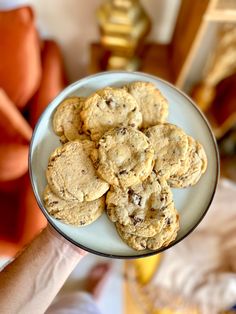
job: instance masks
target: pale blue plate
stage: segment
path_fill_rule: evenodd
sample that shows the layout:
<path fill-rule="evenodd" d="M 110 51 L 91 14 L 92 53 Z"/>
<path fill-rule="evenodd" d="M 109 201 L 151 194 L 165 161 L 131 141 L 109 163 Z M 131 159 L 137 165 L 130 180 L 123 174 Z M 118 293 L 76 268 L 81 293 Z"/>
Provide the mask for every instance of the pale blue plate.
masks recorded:
<path fill-rule="evenodd" d="M 153 82 L 156 86 L 163 94 L 169 102 L 169 114 L 168 121 L 177 125 L 184 129 L 185 132 L 201 142 L 205 149 L 208 160 L 208 166 L 206 172 L 195 186 L 184 189 L 173 189 L 174 201 L 177 209 L 180 215 L 180 230 L 177 238 L 169 247 L 177 243 L 192 232 L 204 217 L 212 201 L 215 192 L 219 174 L 219 159 L 216 142 L 209 125 L 205 118 L 190 98 L 172 85 L 156 77 L 147 74 L 135 72 L 103 72 L 82 79 L 69 86 L 63 91 L 53 100 L 42 114 L 34 131 L 30 148 L 29 161 L 30 175 L 33 188 L 38 204 L 51 225 L 67 239 L 78 246 L 93 253 L 110 257 L 123 258 L 130 258 L 147 256 L 167 249 L 168 247 L 155 251 L 136 251 L 128 247 L 119 237 L 114 226 L 108 219 L 105 213 L 96 221 L 91 225 L 80 228 L 65 224 L 51 217 L 44 208 L 42 195 L 46 184 L 45 172 L 47 165 L 49 156 L 56 147 L 60 145 L 59 139 L 54 133 L 52 127 L 52 116 L 56 107 L 65 98 L 72 95 L 87 96 L 97 90 L 106 86 L 121 86 L 129 82 L 136 81 L 146 81 Z"/>

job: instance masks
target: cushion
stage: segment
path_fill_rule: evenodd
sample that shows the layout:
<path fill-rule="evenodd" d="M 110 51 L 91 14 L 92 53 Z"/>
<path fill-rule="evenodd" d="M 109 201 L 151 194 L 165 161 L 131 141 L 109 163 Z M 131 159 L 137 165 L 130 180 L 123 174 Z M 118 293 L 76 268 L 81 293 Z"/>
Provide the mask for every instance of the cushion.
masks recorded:
<path fill-rule="evenodd" d="M 62 58 L 58 45 L 53 41 L 48 41 L 44 42 L 42 53 L 42 77 L 41 82 L 39 88 L 37 92 L 33 98 L 30 103 L 30 123 L 32 127 L 34 127 L 39 117 L 49 103 L 58 95 L 61 90 L 65 87 L 66 83 L 65 75 Z"/>
<path fill-rule="evenodd" d="M 18 108 L 23 108 L 36 91 L 39 85 L 41 76 L 40 45 L 40 43 L 35 26 L 33 12 L 29 7 L 22 7 L 12 10 L 0 12 L 0 36 L 1 40 L 0 59 L 0 85 L 6 92 L 9 97 L 15 104 Z"/>

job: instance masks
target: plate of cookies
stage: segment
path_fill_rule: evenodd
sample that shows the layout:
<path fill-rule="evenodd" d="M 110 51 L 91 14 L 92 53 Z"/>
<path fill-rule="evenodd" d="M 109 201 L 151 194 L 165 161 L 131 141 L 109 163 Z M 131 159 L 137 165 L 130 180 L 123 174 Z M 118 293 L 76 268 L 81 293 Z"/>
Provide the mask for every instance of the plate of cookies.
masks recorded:
<path fill-rule="evenodd" d="M 219 158 L 215 138 L 206 119 L 191 99 L 175 87 L 162 79 L 140 72 L 111 71 L 99 73 L 82 79 L 67 87 L 50 103 L 41 116 L 34 130 L 29 153 L 29 165 L 31 181 L 37 202 L 48 221 L 61 235 L 74 244 L 90 252 L 104 256 L 116 258 L 133 258 L 142 257 L 158 253 L 169 248 L 182 240 L 193 231 L 204 217 L 214 197 L 219 175 Z"/>

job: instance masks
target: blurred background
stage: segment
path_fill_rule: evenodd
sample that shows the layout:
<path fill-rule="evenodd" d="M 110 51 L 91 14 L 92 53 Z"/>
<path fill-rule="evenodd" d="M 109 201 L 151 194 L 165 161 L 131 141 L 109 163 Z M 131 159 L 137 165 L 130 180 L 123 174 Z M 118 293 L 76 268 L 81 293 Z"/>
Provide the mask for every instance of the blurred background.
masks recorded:
<path fill-rule="evenodd" d="M 10 259 L 47 224 L 38 208 L 32 192 L 28 174 L 28 149 L 33 129 L 41 113 L 52 99 L 67 85 L 87 75 L 101 71 L 122 69 L 132 71 L 141 71 L 156 75 L 172 83 L 192 97 L 208 119 L 216 137 L 220 153 L 221 165 L 221 189 L 214 205 L 222 213 L 226 207 L 236 211 L 235 187 L 236 175 L 236 0 L 104 0 L 36 0 L 22 1 L 0 0 L 0 215 L 0 256 L 2 263 Z M 209 313 L 220 313 L 225 310 L 233 312 L 233 306 L 236 302 L 236 279 L 232 267 L 224 271 L 231 274 L 233 289 L 229 291 L 230 303 L 214 309 L 209 290 L 205 291 L 206 298 L 194 298 L 194 292 L 186 293 L 187 299 L 181 293 L 181 287 L 176 291 L 155 285 L 154 276 L 161 271 L 158 266 L 163 257 L 159 255 L 151 258 L 130 262 L 115 262 L 114 281 L 117 285 L 108 289 L 101 304 L 104 313 L 110 313 L 108 298 L 117 304 L 117 313 L 208 313 L 194 304 L 208 299 L 212 309 Z M 224 291 L 228 291 L 225 283 L 220 287 Z M 236 237 L 236 228 L 232 232 L 232 237 Z M 231 211 L 224 214 L 230 219 Z M 178 272 L 186 265 L 182 262 Z M 77 278 L 76 271 L 71 280 Z M 156 299 L 164 301 L 156 304 Z M 84 267 L 91 262 L 84 262 Z"/>

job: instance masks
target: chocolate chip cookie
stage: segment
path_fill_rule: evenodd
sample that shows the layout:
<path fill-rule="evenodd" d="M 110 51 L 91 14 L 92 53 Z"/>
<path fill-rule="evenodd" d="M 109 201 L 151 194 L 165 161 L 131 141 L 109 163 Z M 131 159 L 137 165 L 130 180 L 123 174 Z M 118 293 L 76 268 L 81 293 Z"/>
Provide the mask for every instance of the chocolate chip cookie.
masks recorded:
<path fill-rule="evenodd" d="M 83 129 L 87 134 L 91 135 L 92 140 L 97 140 L 108 130 L 117 126 L 121 125 L 125 126 L 129 126 L 137 128 L 141 125 L 142 121 L 142 116 L 139 110 L 138 104 L 134 98 L 127 92 L 123 89 L 120 89 L 107 87 L 95 93 L 86 99 L 83 109 L 81 113 L 81 117 L 84 123 Z"/>
<path fill-rule="evenodd" d="M 168 123 L 160 124 L 144 130 L 144 134 L 148 137 L 154 149 L 154 161 L 155 159 L 154 169 L 157 174 L 167 179 L 174 173 L 176 173 L 181 166 L 181 160 L 185 159 L 187 155 L 188 145 L 188 138 L 184 131 L 175 125 Z"/>
<path fill-rule="evenodd" d="M 206 154 L 202 145 L 197 141 L 192 138 L 193 137 L 188 136 L 188 148 L 186 156 L 181 160 L 181 164 L 178 170 L 171 175 L 168 181 L 171 187 L 176 188 L 183 188 L 194 185 L 198 182 L 202 175 L 206 171 L 207 165 L 207 159 Z"/>
<path fill-rule="evenodd" d="M 90 202 L 83 202 L 81 203 L 76 200 L 68 201 L 62 199 L 52 192 L 49 186 L 47 186 L 44 192 L 44 201 L 45 207 L 49 213 L 51 215 L 57 219 L 62 221 L 65 223 L 74 225 L 79 226 L 84 226 L 90 224 L 100 217 L 104 211 L 105 205 L 105 197 L 103 196 L 100 198 Z"/>
<path fill-rule="evenodd" d="M 145 128 L 155 125 L 158 123 L 166 121 L 168 114 L 168 103 L 166 99 L 156 87 L 153 83 L 149 82 L 141 82 L 133 82 L 128 84 L 124 87 L 136 100 L 139 106 L 143 118 L 142 127 Z"/>
<path fill-rule="evenodd" d="M 98 149 L 93 151 L 92 158 L 95 166 L 100 177 L 109 183 L 116 186 L 121 186 L 122 188 L 126 188 L 132 185 L 138 184 L 147 178 L 151 172 L 153 167 L 153 161 L 154 151 L 147 137 L 143 133 L 136 129 L 131 127 L 118 127 L 107 131 L 99 141 L 97 145 Z"/>
<path fill-rule="evenodd" d="M 141 236 L 150 237 L 155 235 L 159 231 L 160 231 L 165 223 L 169 218 L 169 207 L 173 205 L 173 200 L 172 193 L 166 181 L 162 179 L 158 179 L 157 175 L 153 171 L 150 176 L 146 180 L 139 184 L 128 188 L 124 190 L 119 187 L 113 187 L 107 194 L 106 200 L 107 208 L 107 214 L 111 221 L 116 222 L 123 226 L 119 227 L 125 232 Z"/>
<path fill-rule="evenodd" d="M 179 230 L 179 216 L 173 204 L 169 209 L 170 213 L 170 218 L 166 222 L 166 223 L 160 231 L 155 235 L 151 237 L 142 237 L 132 234 L 125 232 L 120 225 L 116 223 L 116 227 L 117 231 L 121 238 L 127 245 L 136 250 L 143 250 L 147 249 L 152 250 L 156 250 L 162 247 L 168 246 L 170 243 L 176 239 L 178 230 Z"/>
<path fill-rule="evenodd" d="M 82 141 L 76 140 L 67 143 L 55 150 L 50 157 L 46 173 L 48 183 L 51 189 L 56 195 L 65 200 L 78 200 L 79 202 L 88 201 L 92 201 L 101 197 L 109 188 L 109 184 L 97 176 L 96 172 L 90 159 L 89 155 L 94 148 L 94 143 L 87 140 Z"/>
<path fill-rule="evenodd" d="M 83 107 L 86 98 L 80 97 L 71 97 L 65 99 L 57 108 L 53 117 L 53 127 L 54 131 L 57 135 L 61 137 L 61 142 L 64 143 L 67 141 L 72 141 L 78 139 L 82 139 L 89 138 L 83 133 L 82 128 L 82 122 L 80 117 L 80 113 Z"/>

